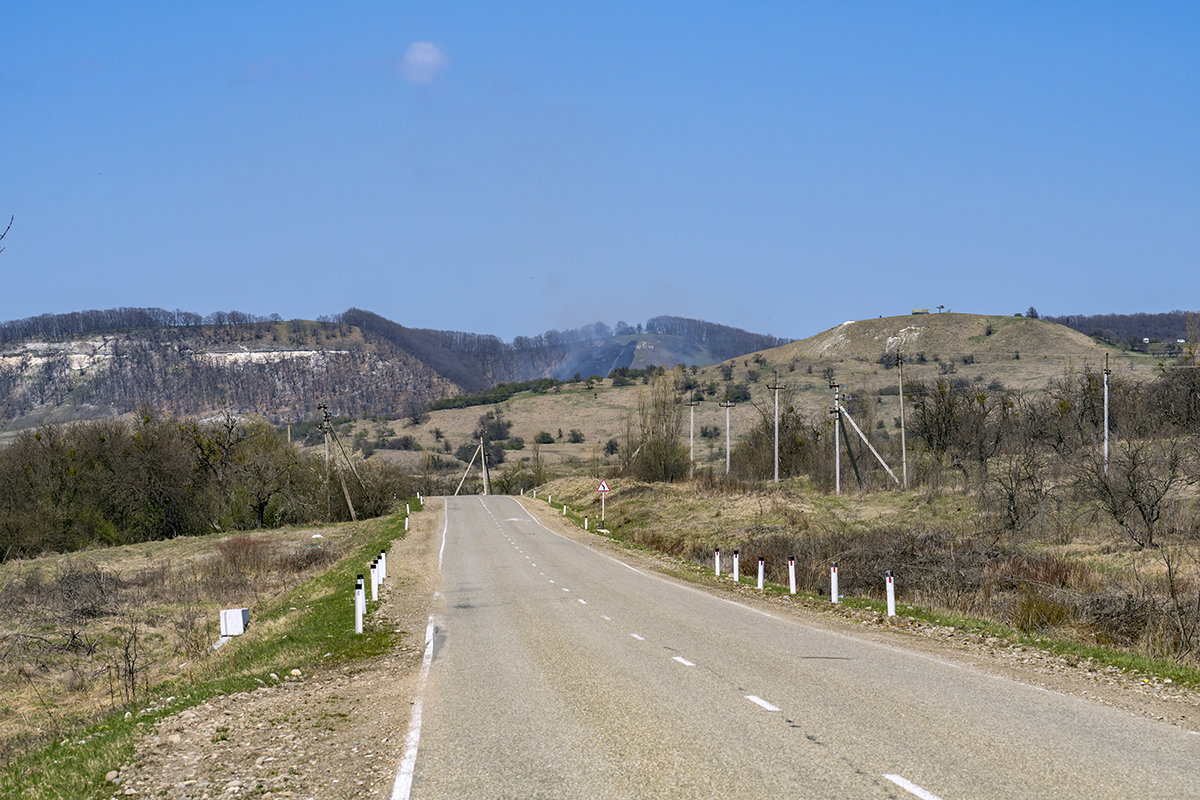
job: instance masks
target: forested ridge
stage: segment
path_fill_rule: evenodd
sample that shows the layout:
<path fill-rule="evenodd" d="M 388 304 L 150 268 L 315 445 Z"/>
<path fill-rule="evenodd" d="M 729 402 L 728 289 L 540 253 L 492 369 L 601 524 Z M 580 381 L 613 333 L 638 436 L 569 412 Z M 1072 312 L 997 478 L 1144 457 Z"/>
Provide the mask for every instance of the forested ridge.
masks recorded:
<path fill-rule="evenodd" d="M 676 337 L 656 344 L 658 357 L 668 361 L 701 352 L 714 361 L 781 344 L 783 340 L 697 320 L 660 316 L 638 325 L 593 323 L 576 329 L 516 337 L 511 344 L 491 335 L 406 327 L 369 311 L 352 308 L 339 315 L 308 321 L 222 310 L 206 315 L 179 310 L 131 307 L 34 316 L 0 324 L 0 424 L 8 425 L 126 413 L 145 406 L 177 414 L 200 414 L 222 409 L 265 416 L 276 421 L 308 420 L 322 402 L 340 415 L 401 414 L 447 396 L 485 391 L 498 384 L 603 373 L 632 363 L 637 336 Z"/>

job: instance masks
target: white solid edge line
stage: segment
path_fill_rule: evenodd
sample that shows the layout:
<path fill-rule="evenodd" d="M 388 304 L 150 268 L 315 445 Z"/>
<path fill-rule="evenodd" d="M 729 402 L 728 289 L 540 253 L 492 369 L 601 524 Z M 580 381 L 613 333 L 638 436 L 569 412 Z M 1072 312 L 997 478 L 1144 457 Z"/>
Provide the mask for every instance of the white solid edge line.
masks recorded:
<path fill-rule="evenodd" d="M 442 532 L 442 540 L 439 552 L 438 568 L 440 573 L 442 571 L 443 559 L 446 542 L 448 526 L 448 508 L 449 504 L 448 500 L 444 500 L 444 522 Z"/>
<path fill-rule="evenodd" d="M 630 633 L 630 636 L 635 639 L 641 641 L 645 641 L 644 637 L 636 633 Z"/>
<path fill-rule="evenodd" d="M 780 708 L 757 696 L 753 695 L 746 695 L 745 699 L 749 700 L 764 709 L 771 712 L 780 711 Z"/>
<path fill-rule="evenodd" d="M 680 656 L 674 656 L 673 659 L 683 665 L 689 667 L 694 667 L 695 664 Z"/>
<path fill-rule="evenodd" d="M 405 749 L 391 795 L 391 800 L 409 800 L 417 755 L 422 720 L 423 698 L 424 690 L 430 669 L 433 653 L 435 618 L 430 615 L 426 633 L 426 647 L 417 683 L 412 715 L 405 741 Z"/>
<path fill-rule="evenodd" d="M 900 775 L 894 774 L 885 774 L 883 777 L 922 800 L 942 800 L 938 796 L 909 781 Z"/>

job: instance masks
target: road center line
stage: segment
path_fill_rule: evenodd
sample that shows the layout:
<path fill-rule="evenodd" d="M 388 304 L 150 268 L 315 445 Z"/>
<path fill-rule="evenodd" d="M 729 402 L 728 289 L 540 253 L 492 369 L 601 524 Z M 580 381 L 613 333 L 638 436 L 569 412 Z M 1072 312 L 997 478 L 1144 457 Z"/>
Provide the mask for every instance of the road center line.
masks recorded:
<path fill-rule="evenodd" d="M 883 777 L 922 800 L 942 800 L 938 796 L 909 781 L 900 775 L 894 774 L 885 774 Z"/>
<path fill-rule="evenodd" d="M 757 696 L 753 695 L 746 695 L 745 699 L 749 700 L 757 705 L 770 712 L 780 711 L 780 708 Z"/>
<path fill-rule="evenodd" d="M 673 659 L 683 665 L 689 667 L 694 667 L 695 664 L 680 656 L 674 656 Z"/>
<path fill-rule="evenodd" d="M 578 598 L 578 602 L 585 605 L 587 604 L 587 601 L 581 598 Z"/>

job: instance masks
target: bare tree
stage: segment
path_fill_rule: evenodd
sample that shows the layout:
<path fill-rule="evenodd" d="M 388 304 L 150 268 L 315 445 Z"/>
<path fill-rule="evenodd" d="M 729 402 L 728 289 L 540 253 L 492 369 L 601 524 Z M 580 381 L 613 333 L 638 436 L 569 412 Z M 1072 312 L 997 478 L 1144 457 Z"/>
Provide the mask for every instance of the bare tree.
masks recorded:
<path fill-rule="evenodd" d="M 6 228 L 3 233 L 0 233 L 0 242 L 5 238 L 11 229 L 12 224 L 15 218 L 14 216 L 10 216 L 10 220 Z M 4 245 L 0 244 L 0 254 L 5 250 Z"/>
<path fill-rule="evenodd" d="M 1139 548 L 1155 548 L 1159 546 L 1157 539 L 1164 515 L 1172 515 L 1178 510 L 1180 491 L 1194 482 L 1187 470 L 1185 454 L 1179 441 L 1172 439 L 1164 441 L 1131 441 L 1120 446 L 1106 473 L 1102 462 L 1098 461 L 1089 468 L 1083 477 L 1084 486 L 1099 502 L 1102 508 Z"/>

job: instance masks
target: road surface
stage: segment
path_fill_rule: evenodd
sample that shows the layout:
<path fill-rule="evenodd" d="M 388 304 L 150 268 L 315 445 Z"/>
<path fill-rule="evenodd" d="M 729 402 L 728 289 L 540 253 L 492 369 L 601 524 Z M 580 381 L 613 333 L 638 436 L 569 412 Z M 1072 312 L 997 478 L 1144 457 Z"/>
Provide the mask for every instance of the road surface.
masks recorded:
<path fill-rule="evenodd" d="M 1200 735 L 904 649 L 804 625 L 629 566 L 540 525 L 514 497 L 448 498 L 443 560 L 442 609 L 436 616 L 415 766 L 398 797 L 434 798 L 1062 798 L 1200 797 Z"/>

